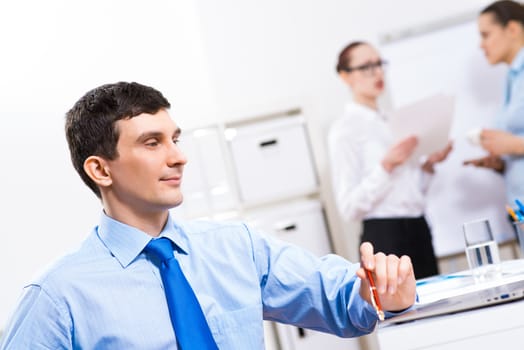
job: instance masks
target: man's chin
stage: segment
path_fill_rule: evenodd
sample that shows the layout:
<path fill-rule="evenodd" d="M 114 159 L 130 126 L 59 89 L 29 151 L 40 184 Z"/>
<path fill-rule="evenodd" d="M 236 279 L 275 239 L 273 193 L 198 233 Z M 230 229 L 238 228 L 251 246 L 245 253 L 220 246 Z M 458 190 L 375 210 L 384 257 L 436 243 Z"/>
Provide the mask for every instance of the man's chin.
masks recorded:
<path fill-rule="evenodd" d="M 183 196 L 181 195 L 179 199 L 171 204 L 169 209 L 175 208 L 179 206 L 183 203 Z"/>

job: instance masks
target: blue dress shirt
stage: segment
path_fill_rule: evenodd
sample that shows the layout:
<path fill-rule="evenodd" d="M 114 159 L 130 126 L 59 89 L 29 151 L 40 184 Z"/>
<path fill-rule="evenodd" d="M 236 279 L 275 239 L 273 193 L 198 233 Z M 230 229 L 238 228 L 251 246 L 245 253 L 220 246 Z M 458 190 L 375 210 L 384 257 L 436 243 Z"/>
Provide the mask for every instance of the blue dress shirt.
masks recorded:
<path fill-rule="evenodd" d="M 505 92 L 505 103 L 497 119 L 497 127 L 520 137 L 524 137 L 524 48 L 522 48 L 517 55 L 511 64 L 507 77 L 507 84 Z M 504 173 L 506 188 L 506 194 L 508 203 L 514 203 L 514 199 L 524 200 L 524 183 L 523 179 L 524 173 L 524 156 L 520 155 L 516 156 L 509 155 L 504 157 L 505 163 L 505 173 Z"/>
<path fill-rule="evenodd" d="M 334 254 L 319 258 L 297 247 L 281 242 L 253 231 L 243 224 L 199 222 L 176 224 L 170 216 L 160 236 L 170 238 L 176 245 L 175 255 L 198 298 L 219 349 L 264 349 L 263 319 L 276 321 L 336 334 L 344 337 L 359 336 L 373 331 L 377 319 L 374 309 L 359 296 L 360 281 L 354 274 L 359 265 L 350 263 Z M 116 221 L 102 213 L 101 221 L 77 251 L 61 259 L 42 276 L 25 288 L 21 301 L 7 328 L 0 349 L 176 349 L 175 335 L 172 328 L 158 268 L 141 252 L 152 237 L 137 229 Z"/>

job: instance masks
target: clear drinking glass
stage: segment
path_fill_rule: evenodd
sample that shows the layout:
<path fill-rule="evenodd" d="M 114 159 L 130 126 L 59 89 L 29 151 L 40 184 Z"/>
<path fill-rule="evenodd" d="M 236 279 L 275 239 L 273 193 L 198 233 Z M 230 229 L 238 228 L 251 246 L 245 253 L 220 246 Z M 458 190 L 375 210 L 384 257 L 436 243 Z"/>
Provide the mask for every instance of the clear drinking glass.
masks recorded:
<path fill-rule="evenodd" d="M 466 249 L 466 254 L 469 266 L 476 283 L 480 283 L 501 277 L 500 260 L 499 252 L 497 243 L 494 239 L 488 219 L 481 219 L 464 223 L 463 227 Z"/>
<path fill-rule="evenodd" d="M 517 238 L 519 243 L 520 251 L 519 249 L 519 254 L 520 258 L 524 258 L 524 221 L 518 221 L 513 223 L 514 226 L 517 234 Z"/>

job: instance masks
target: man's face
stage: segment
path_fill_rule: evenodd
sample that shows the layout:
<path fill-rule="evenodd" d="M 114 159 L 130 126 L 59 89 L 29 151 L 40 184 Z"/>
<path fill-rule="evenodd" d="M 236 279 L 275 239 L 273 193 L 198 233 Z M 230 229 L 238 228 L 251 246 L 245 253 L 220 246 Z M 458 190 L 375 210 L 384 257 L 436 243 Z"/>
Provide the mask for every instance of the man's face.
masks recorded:
<path fill-rule="evenodd" d="M 187 160 L 177 145 L 180 130 L 171 118 L 166 110 L 161 110 L 153 115 L 144 113 L 129 119 L 123 119 L 116 122 L 116 127 L 119 132 L 117 147 L 118 155 L 116 159 L 107 162 L 111 178 L 110 192 L 115 205 L 144 213 L 161 211 L 179 205 L 182 201 L 181 185 L 183 168 Z"/>
<path fill-rule="evenodd" d="M 496 22 L 494 15 L 490 13 L 479 15 L 478 21 L 478 25 L 481 38 L 481 47 L 485 54 L 486 58 L 490 64 L 495 64 L 503 62 L 508 63 L 512 39 L 512 38 L 507 27 L 503 27 L 500 23 Z"/>

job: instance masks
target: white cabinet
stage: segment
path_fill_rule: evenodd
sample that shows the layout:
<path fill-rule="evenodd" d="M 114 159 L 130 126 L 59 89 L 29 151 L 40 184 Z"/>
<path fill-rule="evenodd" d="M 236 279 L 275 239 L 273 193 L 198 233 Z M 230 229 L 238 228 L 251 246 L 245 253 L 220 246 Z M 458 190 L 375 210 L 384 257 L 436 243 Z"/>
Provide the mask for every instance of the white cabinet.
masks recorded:
<path fill-rule="evenodd" d="M 522 336 L 524 332 L 524 319 L 520 316 L 524 311 L 524 301 L 521 300 L 463 312 L 418 320 L 402 324 L 379 327 L 377 335 L 380 350 L 394 350 L 398 349 L 413 350 L 460 350 L 464 349 L 491 350 L 500 347 L 511 349 L 523 349 Z"/>
<path fill-rule="evenodd" d="M 304 199 L 272 206 L 262 210 L 252 211 L 246 214 L 246 220 L 254 227 L 283 240 L 308 249 L 318 256 L 324 255 L 332 252 L 327 226 L 321 203 L 317 200 Z M 275 323 L 275 327 L 282 350 L 292 350 L 328 348 L 332 350 L 344 350 L 359 349 L 358 340 L 340 338 L 333 335 L 287 325 Z"/>
<path fill-rule="evenodd" d="M 192 218 L 206 216 L 216 213 L 236 210 L 239 204 L 235 185 L 228 167 L 228 161 L 225 143 L 221 129 L 217 127 L 209 127 L 192 130 L 181 134 L 179 146 L 188 159 L 184 172 L 182 184 L 183 202 L 179 207 L 172 209 L 175 217 Z"/>
<path fill-rule="evenodd" d="M 272 234 L 280 239 L 308 249 L 316 255 L 321 256 L 332 252 L 329 236 L 321 204 L 318 200 L 296 200 L 296 201 L 275 205 L 265 209 L 248 212 L 245 216 L 247 221 L 254 227 L 268 233 Z"/>
<path fill-rule="evenodd" d="M 320 349 L 339 350 L 355 350 L 360 349 L 359 345 L 358 338 L 341 338 L 329 334 L 291 326 L 282 324 L 275 324 L 281 347 L 281 350 L 316 350 Z"/>
<path fill-rule="evenodd" d="M 259 204 L 314 192 L 318 189 L 316 176 L 303 116 L 297 115 L 295 116 L 286 116 L 228 128 L 227 133 L 236 176 L 238 182 L 241 199 L 246 204 Z"/>
<path fill-rule="evenodd" d="M 303 247 L 320 256 L 332 252 L 328 229 L 321 203 L 318 199 L 318 183 L 304 117 L 300 112 L 292 114 L 285 113 L 261 120 L 253 120 L 186 131 L 182 134 L 180 146 L 188 158 L 182 184 L 184 201 L 182 205 L 172 210 L 175 216 L 185 219 L 203 217 L 216 219 L 233 217 L 237 220 L 244 220 L 258 229 L 274 235 L 278 238 Z M 331 350 L 344 349 L 358 349 L 358 340 L 341 338 L 323 333 L 270 322 L 264 322 L 266 348 L 272 350 L 312 350 L 328 346 Z"/>

